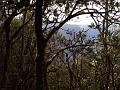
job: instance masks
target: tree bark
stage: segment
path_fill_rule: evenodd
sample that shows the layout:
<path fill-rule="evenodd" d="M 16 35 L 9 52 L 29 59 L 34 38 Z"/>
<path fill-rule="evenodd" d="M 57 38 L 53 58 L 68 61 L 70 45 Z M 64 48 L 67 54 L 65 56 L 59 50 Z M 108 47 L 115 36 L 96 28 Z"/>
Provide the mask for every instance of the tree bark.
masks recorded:
<path fill-rule="evenodd" d="M 10 22 L 11 21 L 7 20 L 4 22 L 4 26 L 6 37 L 6 49 L 4 59 L 3 66 L 2 75 L 2 79 L 0 83 L 1 83 L 0 86 L 0 90 L 6 89 L 6 83 L 7 75 L 6 75 L 8 67 L 8 63 L 10 54 L 10 41 L 9 37 L 10 29 Z"/>
<path fill-rule="evenodd" d="M 47 81 L 47 74 L 46 76 L 47 72 L 47 69 L 45 60 L 44 56 L 45 56 L 46 40 L 44 37 L 42 30 L 42 14 L 43 16 L 42 11 L 43 0 L 36 0 L 36 4 L 35 15 L 35 30 L 37 41 L 37 51 L 36 66 L 36 90 L 48 90 Z"/>

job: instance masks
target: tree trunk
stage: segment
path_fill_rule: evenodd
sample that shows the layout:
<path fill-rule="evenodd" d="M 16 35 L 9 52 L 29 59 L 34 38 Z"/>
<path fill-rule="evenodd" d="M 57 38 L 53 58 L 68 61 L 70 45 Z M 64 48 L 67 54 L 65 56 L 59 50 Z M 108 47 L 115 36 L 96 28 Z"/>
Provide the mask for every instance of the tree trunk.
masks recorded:
<path fill-rule="evenodd" d="M 106 77 L 106 81 L 105 90 L 109 90 L 110 78 L 110 74 L 111 68 L 110 63 L 111 65 L 110 61 L 111 63 L 110 58 L 110 56 L 108 52 L 108 43 L 107 45 L 108 39 L 107 40 L 108 36 L 108 29 L 109 25 L 108 18 L 109 14 L 108 9 L 109 11 L 108 2 L 110 0 L 106 0 L 105 5 L 105 16 L 104 20 L 105 18 L 104 23 L 104 29 L 103 27 L 104 31 L 104 37 L 103 35 L 104 39 L 103 42 L 105 53 L 104 52 L 105 56 L 105 60 L 106 64 L 105 63 L 106 67 L 106 74 L 107 72 Z"/>
<path fill-rule="evenodd" d="M 6 75 L 8 67 L 8 63 L 10 54 L 10 41 L 9 37 L 10 29 L 10 21 L 8 20 L 7 19 L 4 23 L 5 32 L 6 36 L 6 49 L 4 59 L 3 66 L 2 75 L 2 79 L 0 83 L 0 90 L 6 89 L 6 85 L 7 75 Z"/>
<path fill-rule="evenodd" d="M 36 0 L 36 4 L 35 17 L 35 30 L 37 41 L 37 51 L 36 66 L 36 90 L 48 90 L 47 81 L 47 74 L 46 76 L 47 69 L 45 60 L 44 56 L 45 56 L 46 40 L 44 37 L 42 30 L 42 14 L 43 16 L 42 11 L 43 0 Z"/>

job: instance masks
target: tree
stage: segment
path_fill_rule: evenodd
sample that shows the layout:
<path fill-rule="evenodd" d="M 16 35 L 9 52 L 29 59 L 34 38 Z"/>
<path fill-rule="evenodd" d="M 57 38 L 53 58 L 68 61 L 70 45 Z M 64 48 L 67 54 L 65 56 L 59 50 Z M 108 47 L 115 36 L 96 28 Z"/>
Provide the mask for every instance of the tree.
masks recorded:
<path fill-rule="evenodd" d="M 119 4 L 111 0 L 56 0 L 27 0 L 28 1 L 20 0 L 21 1 L 4 0 L 4 2 L 0 2 L 3 4 L 1 8 L 2 15 L 1 15 L 4 25 L 5 33 L 2 33 L 3 37 L 1 38 L 6 45 L 5 50 L 3 56 L 4 56 L 3 65 L 1 84 L 1 88 L 7 89 L 8 90 L 7 83 L 10 79 L 11 76 L 8 75 L 9 72 L 16 71 L 18 77 L 16 81 L 12 78 L 17 84 L 16 86 L 18 90 L 23 89 L 33 89 L 29 87 L 32 82 L 27 82 L 29 77 L 30 81 L 32 77 L 36 77 L 36 84 L 34 88 L 36 87 L 36 90 L 48 90 L 50 86 L 49 85 L 49 80 L 47 84 L 49 76 L 47 72 L 51 65 L 56 66 L 53 62 L 57 62 L 57 60 L 53 61 L 56 57 L 62 68 L 61 69 L 62 72 L 58 71 L 59 72 L 55 71 L 56 75 L 63 74 L 63 77 L 57 77 L 57 81 L 59 81 L 58 79 L 65 80 L 64 85 L 60 82 L 58 84 L 58 88 L 60 89 L 59 85 L 70 89 L 74 88 L 78 88 L 82 87 L 84 89 L 98 88 L 107 90 L 111 85 L 111 81 L 113 86 L 111 88 L 115 89 L 114 75 L 115 73 L 114 69 L 115 65 L 111 64 L 114 62 L 110 58 L 112 57 L 111 52 L 112 52 L 114 56 L 116 52 L 111 51 L 113 47 L 108 44 L 111 43 L 111 36 L 108 29 L 109 25 L 114 23 L 118 23 L 117 18 L 120 18 L 116 14 L 120 12 L 115 8 L 119 6 L 117 5 Z M 64 24 L 68 21 L 80 15 L 84 15 L 86 14 L 90 15 L 93 18 L 95 25 L 93 24 L 89 27 L 97 28 L 100 33 L 98 38 L 92 41 L 84 39 L 86 37 L 82 37 L 80 32 L 77 37 L 77 35 L 73 34 L 74 39 L 67 40 L 66 37 L 61 37 L 61 35 L 55 36 L 56 39 L 52 40 L 55 34 L 60 33 L 58 32 Z M 25 56 L 28 58 L 33 58 L 33 62 L 29 62 L 30 59 L 28 61 L 30 65 L 23 63 L 27 60 Z M 105 77 L 104 84 L 100 78 Z M 28 68 L 36 67 L 36 71 Z M 58 43 L 60 47 L 57 47 L 54 41 Z M 16 67 L 11 69 L 7 67 L 14 67 L 13 65 L 16 65 Z M 95 5 L 97 5 L 101 8 L 94 8 Z M 25 84 L 25 82 L 29 83 L 28 88 Z M 103 20 L 98 20 L 100 16 Z M 15 90 L 14 85 L 11 90 Z M 55 54 L 51 53 L 51 48 L 54 53 Z M 6 39 L 6 43 L 2 38 Z M 62 64 L 61 64 L 60 60 L 63 60 Z M 1 51 L 2 49 L 2 45 L 1 43 Z M 95 48 L 97 44 L 99 46 Z M 68 77 L 70 79 L 64 79 Z M 22 18 L 23 22 L 20 21 Z M 35 16 L 33 15 L 35 11 Z M 33 24 L 34 20 L 36 22 Z M 68 59 L 65 63 L 64 61 Z M 15 62 L 15 64 L 10 63 Z M 70 34 L 71 38 L 73 37 Z M 67 53 L 68 50 L 70 53 Z M 26 66 L 28 69 L 25 69 Z M 49 51 L 49 55 L 47 54 Z M 18 70 L 13 70 L 16 69 Z M 67 55 L 68 54 L 68 58 Z"/>

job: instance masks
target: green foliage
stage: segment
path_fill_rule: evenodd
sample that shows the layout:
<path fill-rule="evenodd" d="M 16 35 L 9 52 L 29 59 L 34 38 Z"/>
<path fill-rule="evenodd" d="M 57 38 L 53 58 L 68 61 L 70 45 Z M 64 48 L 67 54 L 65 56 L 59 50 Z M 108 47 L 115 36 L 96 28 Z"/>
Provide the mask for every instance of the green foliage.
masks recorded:
<path fill-rule="evenodd" d="M 22 19 L 21 21 L 19 17 L 17 17 L 13 19 L 11 23 L 11 27 L 15 30 L 17 30 L 22 24 Z"/>
<path fill-rule="evenodd" d="M 118 3 L 113 0 L 108 0 L 108 6 L 105 4 L 107 0 L 65 0 L 43 0 L 43 16 L 42 14 L 43 26 L 38 30 L 37 37 L 35 30 L 35 17 L 34 12 L 36 8 L 34 1 L 28 4 L 25 0 L 20 0 L 21 2 L 16 1 L 15 3 L 10 4 L 5 0 L 4 7 L 0 4 L 0 17 L 0 21 L 2 21 L 4 26 L 5 22 L 10 22 L 10 29 L 9 27 L 9 23 L 3 28 L 0 28 L 0 72 L 2 73 L 0 76 L 0 85 L 5 74 L 6 82 L 5 86 L 6 90 L 35 90 L 35 82 L 37 81 L 36 77 L 36 73 L 38 73 L 35 69 L 36 65 L 36 57 L 41 53 L 44 55 L 45 60 L 43 60 L 42 64 L 43 66 L 43 61 L 45 67 L 41 69 L 42 65 L 38 67 L 42 70 L 38 72 L 45 75 L 41 76 L 47 79 L 49 89 L 52 90 L 79 90 L 77 89 L 86 90 L 108 90 L 108 88 L 111 90 L 118 90 L 120 86 L 120 44 L 120 30 L 110 32 L 109 27 L 117 22 L 118 23 L 118 18 L 117 11 L 114 11 L 119 7 Z M 62 27 L 66 22 L 70 20 L 74 17 L 85 14 L 89 14 L 94 20 L 96 22 L 89 25 L 89 28 L 96 29 L 99 31 L 99 35 L 93 38 L 89 38 L 86 33 L 91 29 L 85 30 L 81 30 L 81 28 L 79 32 L 72 32 L 68 29 L 64 31 L 67 33 L 63 34 L 57 30 L 64 30 Z M 42 44 L 45 49 L 41 52 L 36 52 Z M 4 64 L 6 53 L 8 53 L 8 62 Z M 93 7 L 94 5 L 98 5 L 99 10 Z M 107 11 L 107 7 L 111 10 L 106 13 L 103 11 Z M 7 64 L 7 69 L 3 66 Z M 103 12 L 99 12 L 100 8 Z M 9 49 L 9 53 L 5 50 Z M 47 69 L 46 72 L 42 69 Z M 42 84 L 47 86 L 47 84 L 43 83 Z M 36 39 L 42 36 L 43 40 L 42 38 Z M 43 44 L 45 39 L 45 44 Z M 4 75 L 4 70 L 6 71 Z M 8 49 L 8 45 L 10 46 Z M 78 19 L 81 17 L 77 18 Z M 41 59 L 42 55 L 40 58 Z M 108 13 L 108 17 L 107 14 Z M 1 86 L 0 89 L 1 90 Z"/>

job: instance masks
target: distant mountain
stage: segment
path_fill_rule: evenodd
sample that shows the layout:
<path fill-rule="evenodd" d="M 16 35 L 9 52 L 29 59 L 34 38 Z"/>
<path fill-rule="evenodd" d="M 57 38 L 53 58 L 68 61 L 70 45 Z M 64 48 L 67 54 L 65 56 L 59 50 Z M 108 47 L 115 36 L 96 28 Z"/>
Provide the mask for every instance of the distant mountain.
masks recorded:
<path fill-rule="evenodd" d="M 61 32 L 64 36 L 67 32 L 68 31 L 71 33 L 75 33 L 73 32 L 77 33 L 81 30 L 84 31 L 88 31 L 86 33 L 87 37 L 91 37 L 89 38 L 96 37 L 99 33 L 100 32 L 96 29 L 93 29 L 89 27 L 87 26 L 89 25 L 77 25 L 69 24 L 65 24 L 60 30 L 60 34 Z"/>

